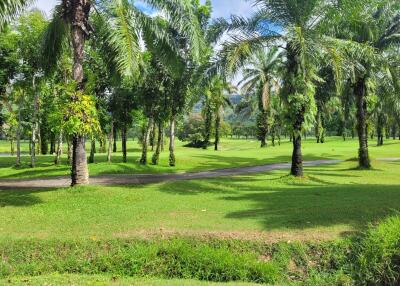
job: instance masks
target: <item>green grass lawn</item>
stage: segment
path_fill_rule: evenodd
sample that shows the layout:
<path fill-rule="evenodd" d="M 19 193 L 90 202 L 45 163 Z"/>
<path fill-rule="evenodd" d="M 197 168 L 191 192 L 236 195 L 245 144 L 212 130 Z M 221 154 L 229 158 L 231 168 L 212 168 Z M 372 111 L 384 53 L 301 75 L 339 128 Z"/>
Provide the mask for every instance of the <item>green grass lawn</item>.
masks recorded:
<path fill-rule="evenodd" d="M 252 248 L 251 243 L 286 242 L 290 247 L 293 241 L 312 241 L 319 244 L 321 240 L 335 240 L 365 230 L 368 225 L 400 211 L 400 161 L 372 161 L 374 168 L 369 171 L 356 169 L 357 141 L 352 140 L 344 142 L 337 138 L 330 138 L 326 144 L 316 144 L 310 140 L 304 143 L 305 160 L 326 158 L 347 160 L 339 164 L 305 168 L 306 177 L 301 179 L 290 177 L 287 170 L 274 171 L 251 175 L 117 187 L 90 186 L 74 188 L 34 190 L 0 190 L 0 258 L 0 285 L 226 285 L 181 279 L 198 277 L 195 272 L 186 277 L 175 274 L 174 253 L 174 241 L 169 244 L 165 260 L 171 263 L 166 270 L 167 277 L 140 279 L 153 258 L 150 254 L 163 261 L 163 252 L 152 248 L 159 247 L 156 240 L 174 236 L 195 237 L 214 245 L 214 239 L 227 239 L 226 245 L 232 245 L 230 251 L 252 255 L 263 249 L 264 245 Z M 109 164 L 102 162 L 90 165 L 92 174 L 113 173 L 149 173 L 191 171 L 289 161 L 291 144 L 287 141 L 281 146 L 259 149 L 257 142 L 238 140 L 224 140 L 221 151 L 184 148 L 181 144 L 177 147 L 178 167 L 173 169 L 166 166 L 168 154 L 163 154 L 161 166 L 141 167 L 134 162 L 140 151 L 130 152 L 130 164 L 117 163 Z M 0 158 L 2 178 L 20 178 L 67 174 L 68 166 L 56 168 L 50 164 L 51 157 L 40 156 L 40 167 L 33 170 L 26 167 L 15 169 L 7 165 L 10 158 Z M 280 269 L 275 281 L 287 281 L 288 275 L 294 271 L 297 280 L 308 279 L 309 273 L 303 278 L 303 270 L 292 269 L 291 255 L 287 257 L 284 247 L 272 263 Z M 372 158 L 400 157 L 400 142 L 390 141 L 382 147 L 370 146 Z M 135 263 L 129 255 L 145 259 L 142 267 L 137 278 L 129 278 L 121 274 L 118 269 L 98 268 L 107 266 L 108 260 L 121 264 L 121 273 L 130 273 L 130 263 Z M 143 238 L 154 245 L 140 248 L 150 252 L 135 252 L 135 245 Z M 54 269 L 61 269 L 61 274 L 51 274 L 47 269 L 46 259 L 54 259 Z M 217 273 L 227 271 L 232 268 L 222 260 L 217 268 L 206 269 Z M 235 243 L 232 239 L 250 239 L 250 244 Z M 220 242 L 215 242 L 215 249 L 211 247 L 218 256 Z M 116 255 L 107 251 L 110 240 Z M 307 285 L 328 285 L 325 281 Z M 253 285 L 234 282 L 228 285 Z M 125 246 L 131 250 L 125 258 Z M 7 276 L 7 272 L 25 276 Z M 330 258 L 322 265 L 331 265 Z M 162 280 L 161 278 L 178 278 L 175 280 Z M 98 154 L 97 159 L 104 159 L 104 155 Z M 282 257 L 286 257 L 284 263 L 279 262 Z M 157 273 L 157 264 L 152 272 Z M 255 281 L 248 277 L 244 281 Z M 24 156 L 25 165 L 29 158 Z M 306 257 L 301 261 L 311 261 Z M 340 249 L 335 253 L 344 253 Z M 269 251 L 275 251 L 268 246 Z"/>
<path fill-rule="evenodd" d="M 156 166 L 150 165 L 142 166 L 137 163 L 140 156 L 140 146 L 131 140 L 128 143 L 128 163 L 122 163 L 122 157 L 121 153 L 114 154 L 113 163 L 106 163 L 106 154 L 97 153 L 95 159 L 96 163 L 89 165 L 90 175 L 113 174 L 162 173 L 181 172 L 190 172 L 223 168 L 257 165 L 281 162 L 290 162 L 292 147 L 290 142 L 284 141 L 281 146 L 271 147 L 260 149 L 257 140 L 240 140 L 222 139 L 220 151 L 216 152 L 211 148 L 207 150 L 182 147 L 183 143 L 177 141 L 177 166 L 173 168 L 168 166 L 168 151 L 161 153 L 160 165 Z M 22 160 L 22 166 L 18 168 L 14 167 L 15 157 L 4 157 L 0 158 L 0 178 L 33 178 L 65 175 L 69 175 L 70 166 L 66 165 L 66 159 L 64 155 L 62 166 L 55 167 L 53 163 L 54 156 L 38 156 L 38 163 L 36 169 L 29 168 L 30 156 L 24 156 Z M 328 137 L 326 144 L 316 144 L 314 139 L 310 138 L 303 143 L 304 160 L 331 159 L 348 159 L 357 157 L 358 141 L 349 139 L 345 143 L 340 137 Z M 400 140 L 387 140 L 384 147 L 377 147 L 371 144 L 370 151 L 372 158 L 379 158 L 400 156 Z M 0 144 L 0 150 L 7 151 L 9 147 L 7 142 L 3 141 Z M 153 154 L 149 151 L 149 161 Z M 23 151 L 28 147 L 24 143 Z"/>
<path fill-rule="evenodd" d="M 267 240 L 295 240 L 336 238 L 349 232 L 361 230 L 369 223 L 394 213 L 400 210 L 400 162 L 387 162 L 373 161 L 375 169 L 368 171 L 355 170 L 356 162 L 350 161 L 339 164 L 306 168 L 307 178 L 297 179 L 287 176 L 287 171 L 276 171 L 262 174 L 187 181 L 169 182 L 147 185 L 112 187 L 91 186 L 87 187 L 61 189 L 0 191 L 0 239 L 37 238 L 75 238 L 98 239 L 121 237 L 125 238 L 175 234 L 192 235 L 205 235 L 242 238 L 263 238 Z"/>

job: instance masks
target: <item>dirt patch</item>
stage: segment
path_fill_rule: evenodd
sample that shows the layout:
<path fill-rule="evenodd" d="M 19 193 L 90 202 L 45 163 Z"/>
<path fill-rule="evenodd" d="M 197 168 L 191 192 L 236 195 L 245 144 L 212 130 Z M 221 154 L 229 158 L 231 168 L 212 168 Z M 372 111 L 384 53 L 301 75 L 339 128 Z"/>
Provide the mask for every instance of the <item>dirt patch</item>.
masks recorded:
<path fill-rule="evenodd" d="M 195 238 L 207 240 L 217 239 L 228 240 L 244 240 L 257 241 L 269 243 L 284 242 L 313 242 L 335 240 L 342 235 L 336 231 L 317 231 L 313 230 L 291 231 L 274 231 L 270 232 L 260 231 L 206 231 L 178 230 L 164 229 L 162 228 L 158 230 L 137 230 L 115 233 L 112 235 L 117 238 L 130 238 L 153 239 L 167 239 L 177 237 Z"/>

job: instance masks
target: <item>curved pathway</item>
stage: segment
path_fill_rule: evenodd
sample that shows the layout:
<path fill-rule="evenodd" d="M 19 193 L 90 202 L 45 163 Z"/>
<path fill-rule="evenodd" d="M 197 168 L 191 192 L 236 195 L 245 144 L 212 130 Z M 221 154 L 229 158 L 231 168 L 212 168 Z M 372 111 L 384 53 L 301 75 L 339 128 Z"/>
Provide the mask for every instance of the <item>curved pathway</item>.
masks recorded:
<path fill-rule="evenodd" d="M 232 168 L 198 172 L 176 173 L 152 174 L 115 174 L 96 176 L 92 176 L 90 179 L 90 185 L 114 186 L 123 185 L 130 185 L 154 183 L 170 181 L 185 180 L 209 178 L 259 173 L 263 172 L 276 170 L 289 169 L 291 165 L 290 163 L 275 163 L 277 164 Z M 50 188 L 57 188 L 68 187 L 70 184 L 70 178 L 65 176 L 59 177 L 32 179 L 12 179 L 0 180 L 0 190 L 12 190 Z M 340 160 L 317 160 L 315 161 L 306 161 L 303 163 L 305 167 L 340 163 L 344 161 Z"/>

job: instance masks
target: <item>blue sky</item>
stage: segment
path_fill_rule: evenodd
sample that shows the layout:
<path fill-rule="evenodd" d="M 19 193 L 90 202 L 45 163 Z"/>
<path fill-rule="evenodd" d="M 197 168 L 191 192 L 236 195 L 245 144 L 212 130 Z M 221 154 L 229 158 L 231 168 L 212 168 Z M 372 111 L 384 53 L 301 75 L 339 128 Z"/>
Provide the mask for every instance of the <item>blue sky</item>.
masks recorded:
<path fill-rule="evenodd" d="M 252 10 L 251 5 L 247 1 L 243 0 L 212 0 L 214 12 L 213 10 L 213 17 L 228 17 L 232 14 L 240 15 L 244 15 L 246 16 L 250 14 Z M 35 6 L 44 11 L 49 15 L 50 12 L 59 0 L 37 0 L 33 6 Z"/>

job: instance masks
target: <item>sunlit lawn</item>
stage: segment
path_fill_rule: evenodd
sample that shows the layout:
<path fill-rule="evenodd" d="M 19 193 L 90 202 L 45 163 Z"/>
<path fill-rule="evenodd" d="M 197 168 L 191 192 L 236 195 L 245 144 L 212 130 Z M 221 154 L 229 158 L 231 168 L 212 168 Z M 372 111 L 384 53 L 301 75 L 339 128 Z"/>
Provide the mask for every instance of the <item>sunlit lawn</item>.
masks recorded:
<path fill-rule="evenodd" d="M 262 174 L 222 178 L 161 183 L 142 186 L 103 187 L 93 186 L 74 189 L 51 189 L 31 191 L 20 191 L 14 190 L 0 191 L 0 239 L 25 238 L 102 238 L 147 236 L 155 234 L 168 234 L 175 233 L 189 235 L 213 234 L 255 238 L 262 233 L 278 237 L 281 235 L 300 239 L 317 238 L 335 238 L 347 232 L 362 229 L 369 223 L 400 210 L 400 162 L 373 162 L 375 169 L 368 171 L 355 170 L 356 162 L 349 161 L 340 164 L 306 168 L 307 179 L 296 179 L 286 176 L 288 171 L 278 171 Z"/>
<path fill-rule="evenodd" d="M 113 174 L 162 173 L 171 172 L 185 172 L 255 165 L 290 161 L 291 149 L 291 142 L 284 141 L 281 146 L 270 147 L 260 150 L 258 141 L 252 140 L 241 140 L 223 139 L 220 150 L 216 152 L 211 147 L 207 150 L 183 147 L 184 143 L 178 142 L 176 151 L 177 161 L 177 166 L 173 168 L 168 166 L 168 157 L 167 146 L 162 154 L 159 166 L 148 165 L 143 167 L 137 163 L 140 156 L 140 147 L 137 143 L 130 140 L 128 146 L 128 163 L 122 163 L 122 156 L 120 152 L 113 154 L 113 164 L 106 163 L 106 154 L 97 153 L 95 159 L 96 163 L 89 165 L 90 175 Z M 26 178 L 68 175 L 70 168 L 66 163 L 66 156 L 63 157 L 63 165 L 58 167 L 53 164 L 54 156 L 38 156 L 38 163 L 35 169 L 29 168 L 30 159 L 27 155 L 22 158 L 23 166 L 15 168 L 15 157 L 2 157 L 0 159 L 0 178 Z M 304 160 L 331 159 L 342 159 L 346 160 L 357 156 L 357 140 L 348 139 L 345 143 L 340 137 L 330 137 L 325 144 L 316 144 L 314 139 L 308 139 L 303 144 Z M 376 147 L 372 141 L 370 148 L 371 157 L 378 158 L 400 156 L 400 140 L 387 140 L 384 147 Z M 9 142 L 1 141 L 0 151 L 9 152 Z M 27 151 L 27 146 L 24 142 L 22 150 Z M 149 162 L 153 154 L 149 150 Z"/>

